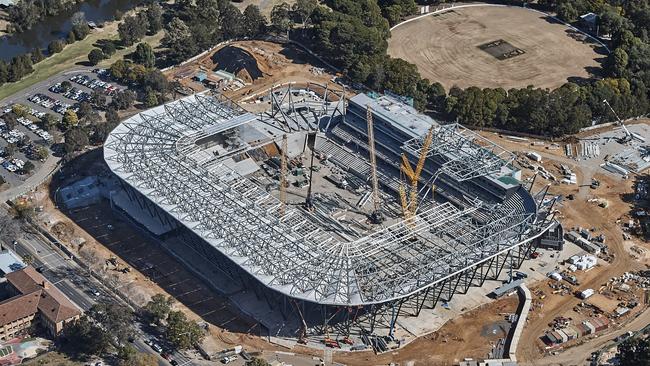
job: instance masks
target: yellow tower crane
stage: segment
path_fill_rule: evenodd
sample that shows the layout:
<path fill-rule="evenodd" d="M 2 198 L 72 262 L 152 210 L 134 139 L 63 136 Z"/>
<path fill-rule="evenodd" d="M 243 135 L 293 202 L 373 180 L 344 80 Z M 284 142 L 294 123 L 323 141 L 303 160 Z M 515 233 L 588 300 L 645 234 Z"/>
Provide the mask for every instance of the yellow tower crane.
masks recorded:
<path fill-rule="evenodd" d="M 280 198 L 281 204 L 279 213 L 280 217 L 284 216 L 286 209 L 286 204 L 287 198 L 286 189 L 288 185 L 286 179 L 288 168 L 287 157 L 288 143 L 288 139 L 285 133 L 282 138 L 280 175 L 279 179 L 280 183 Z"/>
<path fill-rule="evenodd" d="M 403 152 L 402 157 L 401 172 L 408 178 L 409 188 L 409 193 L 407 198 L 406 188 L 403 183 L 400 185 L 399 192 L 404 218 L 409 222 L 413 217 L 417 210 L 417 196 L 419 179 L 432 143 L 434 130 L 432 126 L 429 130 L 422 144 L 418 161 L 415 169 L 413 169 L 406 155 Z"/>

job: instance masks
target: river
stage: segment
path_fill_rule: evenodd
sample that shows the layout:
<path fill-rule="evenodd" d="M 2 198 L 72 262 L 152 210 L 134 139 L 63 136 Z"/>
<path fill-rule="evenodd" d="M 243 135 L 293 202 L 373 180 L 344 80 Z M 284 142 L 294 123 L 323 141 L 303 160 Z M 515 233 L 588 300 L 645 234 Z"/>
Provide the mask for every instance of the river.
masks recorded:
<path fill-rule="evenodd" d="M 37 47 L 45 49 L 52 40 L 66 37 L 72 26 L 70 19 L 73 14 L 80 11 L 84 14 L 87 21 L 92 21 L 99 25 L 104 22 L 113 20 L 117 11 L 124 12 L 134 7 L 137 1 L 129 0 L 89 0 L 77 4 L 70 9 L 55 16 L 45 18 L 33 26 L 30 30 L 20 33 L 13 34 L 0 38 L 0 59 L 8 61 L 15 56 L 26 53 Z"/>

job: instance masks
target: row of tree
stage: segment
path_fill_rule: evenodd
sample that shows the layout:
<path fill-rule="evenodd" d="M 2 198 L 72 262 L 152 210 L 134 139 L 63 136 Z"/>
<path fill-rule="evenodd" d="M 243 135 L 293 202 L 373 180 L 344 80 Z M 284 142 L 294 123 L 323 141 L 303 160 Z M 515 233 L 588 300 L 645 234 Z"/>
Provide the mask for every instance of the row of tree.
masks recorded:
<path fill-rule="evenodd" d="M 8 63 L 0 59 L 0 86 L 8 82 L 15 82 L 30 74 L 34 71 L 32 66 L 44 60 L 46 56 L 43 53 L 40 48 L 35 48 L 32 52 L 22 55 L 16 56 Z M 51 56 L 62 51 L 67 44 L 71 44 L 77 41 L 82 40 L 91 32 L 82 13 L 76 13 L 71 17 L 72 27 L 69 33 L 66 40 L 60 39 L 53 40 L 47 47 L 47 55 Z"/>
<path fill-rule="evenodd" d="M 116 353 L 120 366 L 152 366 L 157 365 L 157 358 L 152 354 L 139 353 L 131 344 L 136 335 L 135 324 L 136 316 L 131 310 L 122 305 L 111 303 L 98 303 L 77 321 L 70 323 L 65 327 L 59 340 L 62 350 L 76 357 L 99 356 L 112 352 Z M 192 348 L 201 342 L 205 335 L 203 331 L 196 321 L 189 320 L 183 312 L 172 310 L 173 298 L 158 294 L 153 296 L 143 309 L 143 315 L 164 329 L 164 336 L 173 348 L 180 350 Z"/>
<path fill-rule="evenodd" d="M 10 22 L 9 31 L 14 32 L 22 32 L 29 29 L 40 20 L 46 17 L 56 15 L 69 9 L 75 5 L 77 1 L 73 0 L 19 0 L 8 8 L 8 17 Z"/>
<path fill-rule="evenodd" d="M 555 90 L 549 90 L 530 87 L 509 90 L 469 88 L 462 90 L 454 86 L 447 95 L 441 85 L 422 78 L 414 65 L 402 60 L 389 57 L 386 52 L 390 26 L 418 9 L 414 0 L 324 0 L 324 6 L 316 5 L 303 23 L 310 26 L 292 34 L 307 43 L 322 56 L 345 72 L 353 82 L 362 83 L 374 90 L 387 90 L 413 98 L 415 107 L 421 110 L 431 108 L 444 118 L 479 127 L 492 127 L 551 136 L 559 136 L 572 133 L 591 124 L 612 121 L 615 117 L 602 101 L 606 98 L 621 118 L 631 117 L 646 114 L 650 109 L 649 97 L 650 73 L 650 46 L 648 42 L 650 31 L 650 8 L 646 2 L 627 2 L 622 5 L 616 2 L 576 0 L 545 0 L 538 4 L 561 14 L 562 8 L 571 5 L 580 14 L 590 11 L 598 13 L 600 32 L 611 34 L 611 52 L 603 66 L 603 79 L 586 81 L 580 85 L 569 83 Z M 295 11 L 282 4 L 275 7 L 271 19 L 273 29 L 280 32 L 291 25 L 292 19 L 296 19 Z M 569 16 L 569 22 L 578 18 Z"/>

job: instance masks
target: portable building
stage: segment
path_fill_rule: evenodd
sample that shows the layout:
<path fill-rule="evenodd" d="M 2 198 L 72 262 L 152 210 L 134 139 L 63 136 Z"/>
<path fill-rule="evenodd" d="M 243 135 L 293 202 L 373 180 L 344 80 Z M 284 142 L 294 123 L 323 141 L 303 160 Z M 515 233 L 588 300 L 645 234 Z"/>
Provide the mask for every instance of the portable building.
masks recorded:
<path fill-rule="evenodd" d="M 579 297 L 583 299 L 586 299 L 590 297 L 594 294 L 594 290 L 592 289 L 587 289 L 583 291 L 582 290 L 579 294 Z"/>
<path fill-rule="evenodd" d="M 592 329 L 587 326 L 583 323 L 581 323 L 576 325 L 576 328 L 580 334 L 580 336 L 585 336 L 591 334 L 592 330 Z"/>
<path fill-rule="evenodd" d="M 566 333 L 561 329 L 560 329 L 556 331 L 559 336 L 560 336 L 561 340 L 560 344 L 561 343 L 564 343 L 568 341 L 569 339 Z"/>
<path fill-rule="evenodd" d="M 542 160 L 542 156 L 536 152 L 530 151 L 526 154 L 527 156 L 527 157 L 534 161 L 539 162 L 543 161 Z"/>
<path fill-rule="evenodd" d="M 567 327 L 563 329 L 563 331 L 567 336 L 569 341 L 570 340 L 575 339 L 579 337 L 579 333 L 574 327 L 570 326 Z"/>
<path fill-rule="evenodd" d="M 596 331 L 596 327 L 592 324 L 590 320 L 585 320 L 587 321 L 583 321 L 582 324 L 583 325 L 590 330 L 588 334 L 594 334 Z"/>

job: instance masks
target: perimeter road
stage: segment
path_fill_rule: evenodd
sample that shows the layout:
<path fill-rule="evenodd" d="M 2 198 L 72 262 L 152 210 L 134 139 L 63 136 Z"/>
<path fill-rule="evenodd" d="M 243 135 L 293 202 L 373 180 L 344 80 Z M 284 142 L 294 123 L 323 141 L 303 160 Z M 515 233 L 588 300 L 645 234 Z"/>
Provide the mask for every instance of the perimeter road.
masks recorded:
<path fill-rule="evenodd" d="M 40 270 L 44 276 L 68 297 L 85 311 L 89 310 L 93 305 L 100 302 L 107 303 L 123 303 L 111 291 L 89 274 L 75 262 L 52 247 L 39 235 L 25 231 L 24 238 L 17 239 L 15 244 L 4 243 L 4 245 L 12 249 L 21 256 L 30 255 L 34 260 L 32 265 Z M 145 353 L 156 354 L 158 366 L 170 366 L 168 362 L 144 343 L 145 334 L 139 334 L 132 345 L 139 351 Z M 172 356 L 182 365 L 192 365 L 191 360 L 177 352 Z M 136 325 L 140 333 L 141 329 Z"/>

